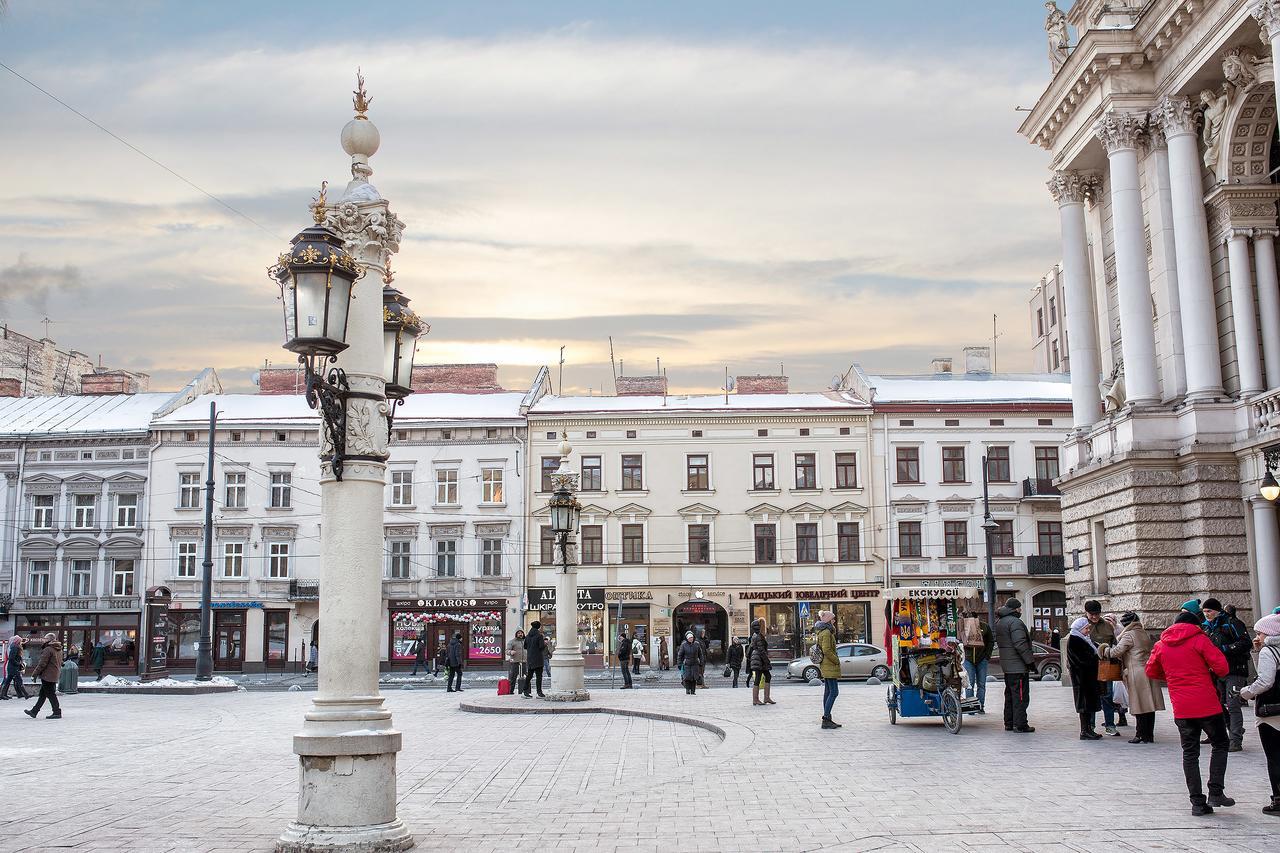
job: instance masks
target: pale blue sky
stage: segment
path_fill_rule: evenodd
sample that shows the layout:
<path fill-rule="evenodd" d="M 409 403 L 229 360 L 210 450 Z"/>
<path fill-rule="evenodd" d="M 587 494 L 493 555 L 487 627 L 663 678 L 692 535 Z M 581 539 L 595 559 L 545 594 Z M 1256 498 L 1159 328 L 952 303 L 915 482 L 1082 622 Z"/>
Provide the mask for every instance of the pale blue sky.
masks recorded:
<path fill-rule="evenodd" d="M 964 2 L 458 2 L 346 4 L 11 1 L 0 26 L 0 59 L 262 223 L 273 237 L 247 225 L 0 69 L 1 133 L 12 174 L 0 187 L 0 317 L 31 333 L 47 311 L 59 342 L 156 375 L 163 386 L 212 364 L 238 389 L 264 357 L 280 363 L 277 310 L 261 270 L 306 218 L 305 203 L 321 180 L 343 181 L 347 165 L 336 138 L 348 116 L 354 65 L 364 66 L 383 140 L 373 179 L 409 226 L 397 265 L 402 285 L 434 327 L 422 354 L 432 361 L 498 360 L 508 385 L 517 386 L 568 344 L 567 383 L 599 389 L 608 377 L 606 335 L 636 369 L 661 356 L 674 388 L 715 388 L 724 363 L 741 373 L 785 363 L 796 387 L 817 388 L 857 358 L 875 370 L 915 370 L 988 336 L 992 311 L 1002 315 L 1001 366 L 1029 367 L 1026 297 L 1035 280 L 1056 260 L 1056 218 L 1044 187 L 1046 156 L 1015 134 L 1020 115 L 1048 78 L 1039 0 Z"/>

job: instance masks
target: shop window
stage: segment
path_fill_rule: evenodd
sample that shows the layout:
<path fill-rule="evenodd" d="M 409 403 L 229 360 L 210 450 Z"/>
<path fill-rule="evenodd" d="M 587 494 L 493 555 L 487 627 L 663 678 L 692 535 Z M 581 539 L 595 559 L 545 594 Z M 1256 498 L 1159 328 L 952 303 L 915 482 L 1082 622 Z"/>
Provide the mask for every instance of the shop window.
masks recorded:
<path fill-rule="evenodd" d="M 552 475 L 559 469 L 560 458 L 552 456 L 545 456 L 541 458 L 541 472 L 540 491 L 548 493 L 553 491 Z"/>
<path fill-rule="evenodd" d="M 290 544 L 283 542 L 274 542 L 269 544 L 269 556 L 268 577 L 279 579 L 290 577 Z"/>
<path fill-rule="evenodd" d="M 757 490 L 771 490 L 775 488 L 774 467 L 774 458 L 772 454 L 753 454 L 753 487 Z"/>
<path fill-rule="evenodd" d="M 798 653 L 796 605 L 789 604 L 753 604 L 752 609 L 752 620 L 764 619 L 764 636 L 771 657 L 777 659 L 790 659 Z"/>
<path fill-rule="evenodd" d="M 899 521 L 898 529 L 899 556 L 905 558 L 917 558 L 922 557 L 921 521 Z"/>
<path fill-rule="evenodd" d="M 582 525 L 580 529 L 581 546 L 580 551 L 581 562 L 585 565 L 598 565 L 603 564 L 603 525 Z"/>
<path fill-rule="evenodd" d="M 47 597 L 50 593 L 50 560 L 31 560 L 28 565 L 28 595 L 32 597 Z"/>
<path fill-rule="evenodd" d="M 836 642 L 841 643 L 870 643 L 870 604 L 866 602 L 846 602 L 834 604 L 831 609 L 835 612 Z"/>
<path fill-rule="evenodd" d="M 643 489 L 643 459 L 641 455 L 626 454 L 621 457 L 622 491 L 638 491 Z"/>
<path fill-rule="evenodd" d="M 992 446 L 987 449 L 987 476 L 989 482 L 1003 483 L 1011 481 L 1010 448 L 1006 446 Z"/>
<path fill-rule="evenodd" d="M 1053 480 L 1059 478 L 1059 453 L 1057 447 L 1035 447 L 1035 454 L 1036 476 L 1038 480 Z"/>
<path fill-rule="evenodd" d="M 411 540 L 393 540 L 388 543 L 388 577 L 392 579 L 411 579 L 411 550 L 412 544 Z"/>
<path fill-rule="evenodd" d="M 644 563 L 644 542 L 643 525 L 635 524 L 624 524 L 622 528 L 622 563 Z"/>
<path fill-rule="evenodd" d="M 117 559 L 113 561 L 112 574 L 112 594 L 116 596 L 133 596 L 134 586 L 135 564 L 133 559 Z"/>
<path fill-rule="evenodd" d="M 580 478 L 582 491 L 602 491 L 602 461 L 600 456 L 583 456 L 581 460 L 581 474 Z"/>
<path fill-rule="evenodd" d="M 1062 524 L 1058 521 L 1039 521 L 1038 526 L 1038 554 L 1049 556 L 1063 556 Z"/>
<path fill-rule="evenodd" d="M 968 525 L 967 521 L 957 521 L 944 521 L 944 553 L 946 557 L 968 557 Z"/>
<path fill-rule="evenodd" d="M 33 499 L 33 508 L 32 525 L 33 529 L 42 530 L 52 529 L 54 525 L 53 519 L 54 515 L 54 503 L 55 499 L 53 495 L 36 495 Z"/>
<path fill-rule="evenodd" d="M 457 577 L 457 539 L 441 539 L 436 541 L 436 577 Z"/>
<path fill-rule="evenodd" d="M 965 460 L 965 447 L 948 446 L 941 449 L 942 457 L 942 477 L 944 483 L 961 483 L 966 481 Z"/>
<path fill-rule="evenodd" d="M 1014 557 L 1013 520 L 1007 519 L 997 521 L 998 529 L 990 534 L 991 552 L 993 556 L 1002 557 Z"/>
<path fill-rule="evenodd" d="M 838 562 L 860 562 L 860 532 L 858 522 L 842 522 L 837 524 Z"/>
<path fill-rule="evenodd" d="M 852 489 L 857 487 L 857 466 L 855 453 L 836 453 L 835 458 L 835 487 L 839 489 Z"/>
<path fill-rule="evenodd" d="M 281 610 L 266 610 L 264 614 L 264 625 L 263 648 L 264 664 L 270 666 L 283 667 L 288 657 L 289 611 Z"/>
<path fill-rule="evenodd" d="M 710 524 L 689 524 L 688 529 L 688 563 L 693 564 L 710 564 Z"/>
<path fill-rule="evenodd" d="M 809 490 L 818 488 L 816 473 L 816 456 L 812 453 L 800 453 L 795 455 L 795 489 L 800 490 Z"/>
<path fill-rule="evenodd" d="M 87 597 L 92 595 L 92 561 L 87 559 L 76 559 L 71 562 L 70 578 L 70 596 L 75 597 Z"/>
<path fill-rule="evenodd" d="M 817 523 L 800 523 L 795 525 L 796 545 L 796 563 L 816 563 L 819 559 L 818 527 Z"/>
<path fill-rule="evenodd" d="M 754 529 L 755 563 L 770 564 L 777 562 L 776 553 L 776 526 L 772 524 L 755 524 Z"/>
<path fill-rule="evenodd" d="M 687 456 L 687 490 L 694 491 L 705 491 L 709 489 L 709 457 L 705 454 L 693 454 Z"/>
<path fill-rule="evenodd" d="M 919 447 L 899 447 L 895 449 L 896 461 L 896 484 L 915 484 L 920 482 Z"/>
<path fill-rule="evenodd" d="M 200 631 L 200 618 L 198 612 L 170 611 L 167 638 L 167 656 L 170 662 L 195 660 Z"/>

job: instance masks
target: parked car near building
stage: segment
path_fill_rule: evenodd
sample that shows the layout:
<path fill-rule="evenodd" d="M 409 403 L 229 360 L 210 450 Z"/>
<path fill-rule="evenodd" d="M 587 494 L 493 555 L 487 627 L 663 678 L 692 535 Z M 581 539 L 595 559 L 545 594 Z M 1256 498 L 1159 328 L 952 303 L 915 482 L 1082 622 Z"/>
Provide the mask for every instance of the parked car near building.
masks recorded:
<path fill-rule="evenodd" d="M 1033 643 L 1034 656 L 1032 677 L 1039 679 L 1049 678 L 1060 681 L 1062 672 L 1059 651 L 1051 647 L 1038 643 Z M 988 675 L 1000 678 L 1003 674 L 1000 664 L 998 647 L 993 650 L 989 665 Z"/>
<path fill-rule="evenodd" d="M 891 675 L 885 651 L 873 645 L 860 643 L 849 643 L 836 645 L 836 652 L 840 662 L 841 678 L 848 679 L 863 679 L 875 677 L 883 681 L 888 679 Z M 787 679 L 798 678 L 808 681 L 819 679 L 819 668 L 809 657 L 805 656 L 796 659 L 789 663 L 787 669 Z"/>

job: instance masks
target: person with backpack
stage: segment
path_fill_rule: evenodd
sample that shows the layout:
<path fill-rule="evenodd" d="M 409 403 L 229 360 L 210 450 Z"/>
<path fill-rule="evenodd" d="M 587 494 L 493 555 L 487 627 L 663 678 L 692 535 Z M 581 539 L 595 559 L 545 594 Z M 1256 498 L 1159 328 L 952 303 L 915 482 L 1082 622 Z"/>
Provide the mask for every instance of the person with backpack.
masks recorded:
<path fill-rule="evenodd" d="M 964 648 L 964 666 L 970 682 L 965 695 L 972 698 L 976 694 L 979 704 L 978 714 L 985 714 L 986 684 L 989 667 L 989 661 L 994 648 L 994 636 L 990 627 L 976 612 L 969 612 L 962 624 L 961 641 Z"/>
<path fill-rule="evenodd" d="M 834 623 L 835 613 L 829 610 L 819 611 L 815 627 L 816 640 L 811 650 L 811 658 L 818 664 L 820 675 L 824 682 L 823 713 L 821 724 L 821 729 L 837 729 L 842 726 L 832 720 L 832 711 L 839 692 L 840 666 L 836 651 Z"/>
<path fill-rule="evenodd" d="M 732 672 L 733 678 L 732 687 L 737 689 L 741 670 L 744 660 L 744 649 L 740 637 L 734 636 L 728 649 L 727 656 L 727 667 Z M 750 673 L 748 673 L 748 680 L 750 680 Z"/>
<path fill-rule="evenodd" d="M 630 663 L 631 651 L 631 640 L 624 629 L 617 640 L 616 654 L 624 682 L 622 689 L 632 689 L 633 687 Z"/>
<path fill-rule="evenodd" d="M 1256 700 L 1255 709 L 1256 725 L 1265 755 L 1272 795 L 1270 804 L 1261 810 L 1266 814 L 1280 818 L 1280 614 L 1268 614 L 1254 624 L 1255 637 L 1252 645 L 1258 652 L 1257 679 L 1242 689 L 1239 695 L 1247 700 Z"/>
<path fill-rule="evenodd" d="M 1020 618 L 1021 604 L 1016 598 L 1009 598 L 997 612 L 1000 617 L 992 630 L 998 647 L 1005 686 L 1004 717 L 1005 730 L 1020 733 L 1033 733 L 1036 729 L 1028 724 L 1030 668 L 1034 661 L 1034 654 L 1026 625 Z"/>
<path fill-rule="evenodd" d="M 1225 795 L 1224 788 L 1229 741 L 1214 679 L 1227 676 L 1229 668 L 1226 658 L 1201 629 L 1198 601 L 1193 612 L 1185 603 L 1172 624 L 1154 645 L 1145 670 L 1149 678 L 1166 682 L 1181 743 L 1184 775 L 1194 817 L 1213 814 L 1214 807 L 1231 807 L 1236 801 Z M 1212 744 L 1207 798 L 1204 794 L 1199 763 L 1201 733 L 1207 734 Z"/>
<path fill-rule="evenodd" d="M 1229 671 L 1226 677 L 1218 680 L 1217 687 L 1229 736 L 1229 751 L 1237 752 L 1243 749 L 1244 723 L 1240 700 L 1240 691 L 1248 681 L 1252 643 L 1245 625 L 1224 610 L 1218 599 L 1209 597 L 1200 605 L 1205 619 L 1204 630 L 1214 644 L 1224 655 L 1228 663 Z"/>
<path fill-rule="evenodd" d="M 748 666 L 748 678 L 752 684 L 752 694 L 753 706 L 776 704 L 770 697 L 772 664 L 770 659 L 767 641 L 764 636 L 765 628 L 765 619 L 759 618 L 753 622 L 746 655 Z M 763 702 L 760 698 L 760 689 L 763 684 Z"/>
<path fill-rule="evenodd" d="M 644 644 L 637 635 L 632 641 L 632 647 L 631 654 L 633 669 L 633 674 L 638 675 L 641 673 L 641 668 L 642 658 L 644 654 Z"/>

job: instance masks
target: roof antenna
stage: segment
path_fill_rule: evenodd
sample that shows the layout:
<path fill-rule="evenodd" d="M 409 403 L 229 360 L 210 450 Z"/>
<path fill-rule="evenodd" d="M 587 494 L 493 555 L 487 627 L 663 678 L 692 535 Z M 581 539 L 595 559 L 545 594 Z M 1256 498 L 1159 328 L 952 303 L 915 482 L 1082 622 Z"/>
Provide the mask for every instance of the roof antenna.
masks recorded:
<path fill-rule="evenodd" d="M 614 356 L 614 351 L 612 337 L 608 336 L 610 355 L 611 365 L 615 389 L 615 396 L 616 394 L 616 380 L 618 376 L 618 364 Z"/>
<path fill-rule="evenodd" d="M 563 397 L 563 369 L 565 361 L 564 353 L 565 349 L 564 344 L 560 347 L 559 370 L 559 395 Z"/>

